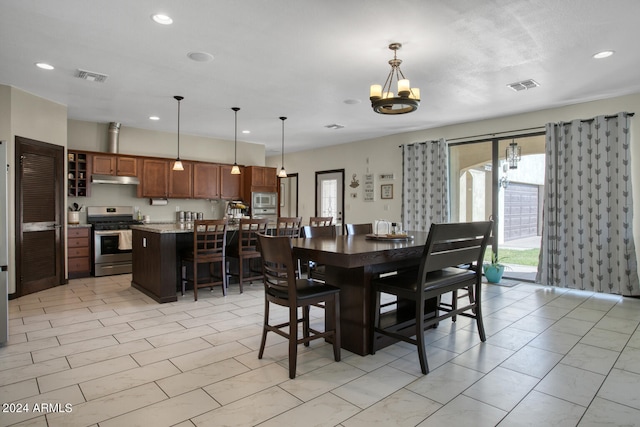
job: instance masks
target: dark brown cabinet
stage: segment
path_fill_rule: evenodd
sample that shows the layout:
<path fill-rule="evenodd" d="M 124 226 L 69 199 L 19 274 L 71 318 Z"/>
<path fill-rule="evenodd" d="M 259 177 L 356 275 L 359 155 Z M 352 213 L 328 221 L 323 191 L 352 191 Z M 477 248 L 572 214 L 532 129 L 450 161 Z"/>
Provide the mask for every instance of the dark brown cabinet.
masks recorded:
<path fill-rule="evenodd" d="M 242 188 L 243 178 L 245 174 L 244 168 L 241 168 L 241 175 L 232 175 L 231 173 L 232 165 L 220 165 L 220 198 L 233 200 L 242 198 Z"/>
<path fill-rule="evenodd" d="M 221 166 L 217 164 L 207 163 L 195 163 L 193 167 L 193 197 L 201 199 L 216 199 L 221 197 L 220 184 L 221 180 L 220 178 Z"/>
<path fill-rule="evenodd" d="M 174 162 L 169 162 L 169 186 L 168 197 L 173 198 L 193 198 L 193 163 L 185 161 L 182 161 L 184 170 L 180 171 L 172 170 Z"/>
<path fill-rule="evenodd" d="M 92 173 L 104 175 L 131 176 L 137 176 L 137 158 L 133 157 L 129 157 L 112 155 L 94 155 L 92 165 Z"/>
<path fill-rule="evenodd" d="M 245 171 L 243 196 L 244 200 L 249 201 L 253 192 L 277 192 L 277 172 L 276 168 L 257 166 L 250 166 L 245 167 Z"/>
<path fill-rule="evenodd" d="M 68 277 L 70 278 L 89 277 L 91 270 L 90 227 L 81 227 L 77 228 L 69 228 L 68 231 L 67 245 L 68 257 Z"/>
<path fill-rule="evenodd" d="M 169 185 L 169 165 L 173 163 L 171 161 L 159 159 L 143 159 L 142 174 L 141 184 L 139 186 L 139 193 L 140 197 L 150 198 L 161 197 L 168 197 Z"/>
<path fill-rule="evenodd" d="M 91 156 L 86 153 L 75 151 L 68 151 L 68 178 L 67 182 L 68 196 L 75 197 L 86 197 L 90 195 L 90 177 L 89 177 L 91 169 Z"/>

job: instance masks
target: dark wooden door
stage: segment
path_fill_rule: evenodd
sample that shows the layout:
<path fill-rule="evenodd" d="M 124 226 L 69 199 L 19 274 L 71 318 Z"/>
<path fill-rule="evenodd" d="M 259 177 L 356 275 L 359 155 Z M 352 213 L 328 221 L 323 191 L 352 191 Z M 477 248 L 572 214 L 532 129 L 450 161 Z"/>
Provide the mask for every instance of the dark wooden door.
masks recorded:
<path fill-rule="evenodd" d="M 63 284 L 65 280 L 64 267 L 64 250 L 63 227 L 65 218 L 64 199 L 64 147 L 16 136 L 16 192 L 16 292 L 18 297 Z"/>

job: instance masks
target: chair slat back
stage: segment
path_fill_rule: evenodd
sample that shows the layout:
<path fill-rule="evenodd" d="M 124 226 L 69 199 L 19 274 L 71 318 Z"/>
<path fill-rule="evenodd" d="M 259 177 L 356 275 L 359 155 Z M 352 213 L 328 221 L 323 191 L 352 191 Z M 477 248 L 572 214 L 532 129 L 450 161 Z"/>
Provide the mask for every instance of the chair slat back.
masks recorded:
<path fill-rule="evenodd" d="M 294 238 L 300 237 L 302 217 L 279 217 L 277 220 L 276 235 L 281 236 L 286 236 Z"/>
<path fill-rule="evenodd" d="M 370 223 L 365 223 L 361 224 L 345 224 L 346 235 L 352 235 L 373 234 L 373 225 Z"/>
<path fill-rule="evenodd" d="M 217 256 L 223 256 L 225 250 L 226 244 L 227 218 L 218 220 L 198 220 L 194 222 L 193 237 L 193 253 L 196 258 L 214 258 Z"/>
<path fill-rule="evenodd" d="M 427 273 L 448 267 L 467 264 L 478 266 L 482 265 L 485 250 L 491 234 L 492 221 L 480 221 L 476 222 L 454 223 L 446 223 L 432 224 L 429 233 L 424 249 L 420 268 L 422 277 Z"/>
<path fill-rule="evenodd" d="M 331 237 L 336 238 L 336 226 L 303 226 L 304 237 L 306 238 L 327 237 Z"/>
<path fill-rule="evenodd" d="M 268 219 L 241 219 L 239 224 L 238 237 L 238 243 L 239 241 L 238 249 L 240 253 L 244 252 L 255 251 L 258 239 L 258 234 L 266 234 L 268 223 Z"/>
<path fill-rule="evenodd" d="M 334 217 L 310 217 L 309 225 L 312 226 L 327 226 L 331 225 L 333 218 Z"/>
<path fill-rule="evenodd" d="M 263 269 L 265 287 L 288 292 L 290 297 L 295 297 L 296 285 L 295 264 L 292 254 L 292 246 L 291 239 L 287 236 L 268 236 L 261 233 L 258 237 Z"/>

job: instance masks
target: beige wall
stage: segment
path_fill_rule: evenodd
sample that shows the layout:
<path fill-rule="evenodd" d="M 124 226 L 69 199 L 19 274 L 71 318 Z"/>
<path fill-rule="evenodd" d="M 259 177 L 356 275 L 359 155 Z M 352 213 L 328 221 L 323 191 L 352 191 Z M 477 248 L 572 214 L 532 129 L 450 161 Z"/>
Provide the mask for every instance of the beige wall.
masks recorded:
<path fill-rule="evenodd" d="M 308 218 L 314 214 L 314 187 L 316 171 L 345 168 L 346 190 L 345 222 L 371 222 L 381 218 L 398 221 L 401 213 L 402 163 L 399 145 L 443 138 L 450 139 L 481 135 L 486 135 L 520 129 L 542 128 L 546 123 L 579 119 L 586 119 L 599 115 L 609 115 L 624 111 L 637 113 L 632 119 L 632 155 L 639 164 L 634 168 L 634 207 L 636 212 L 640 212 L 640 104 L 640 94 L 633 95 L 545 110 L 495 119 L 453 125 L 421 131 L 410 132 L 364 141 L 301 152 L 285 154 L 285 164 L 288 172 L 299 174 L 299 213 L 303 218 L 303 223 L 308 223 Z M 375 175 L 375 202 L 364 202 L 362 194 L 362 176 L 369 171 Z M 384 181 L 394 184 L 394 200 L 380 200 L 380 186 L 383 182 L 379 178 L 380 173 L 394 173 L 395 181 Z M 280 167 L 280 155 L 267 158 L 266 165 L 274 167 Z M 348 185 L 352 175 L 356 173 L 361 185 L 353 191 Z M 635 215 L 634 226 L 636 241 L 640 235 L 640 215 Z M 353 199 L 348 195 L 353 192 L 357 193 L 357 198 Z"/>
<path fill-rule="evenodd" d="M 16 288 L 15 275 L 15 219 L 15 176 L 16 166 L 14 161 L 15 153 L 15 135 L 66 147 L 67 137 L 67 108 L 64 106 L 11 87 L 0 85 L 0 112 L 3 117 L 0 122 L 0 138 L 8 140 L 8 151 L 7 156 L 9 168 L 8 189 L 8 206 L 9 266 L 9 293 L 14 293 Z"/>

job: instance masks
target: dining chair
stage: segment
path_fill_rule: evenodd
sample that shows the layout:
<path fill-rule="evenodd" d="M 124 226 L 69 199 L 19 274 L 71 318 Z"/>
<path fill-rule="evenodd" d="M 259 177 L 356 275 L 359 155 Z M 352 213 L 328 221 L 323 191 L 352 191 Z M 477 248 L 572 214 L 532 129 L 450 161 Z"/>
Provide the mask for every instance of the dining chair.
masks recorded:
<path fill-rule="evenodd" d="M 475 319 L 479 335 L 482 342 L 486 341 L 481 309 L 481 298 L 482 266 L 485 249 L 489 240 L 493 223 L 489 221 L 481 222 L 451 223 L 432 224 L 425 244 L 417 274 L 408 272 L 377 278 L 372 281 L 373 306 L 372 353 L 375 354 L 377 341 L 384 335 L 416 345 L 422 374 L 427 374 L 429 370 L 425 348 L 424 331 L 445 319 L 459 315 Z M 453 304 L 441 304 L 442 295 L 469 288 L 474 290 L 474 296 L 465 306 L 459 306 L 456 297 L 452 294 Z M 387 304 L 381 304 L 381 293 L 393 295 L 397 298 L 396 309 L 383 312 L 382 308 Z M 403 304 L 413 304 L 413 310 L 400 310 Z M 430 304 L 434 305 L 435 313 L 428 309 Z M 466 265 L 474 268 L 460 268 Z"/>
<path fill-rule="evenodd" d="M 262 359 L 265 349 L 267 333 L 274 332 L 288 339 L 289 376 L 292 380 L 296 377 L 297 355 L 297 345 L 302 344 L 309 346 L 310 341 L 317 339 L 325 339 L 333 344 L 334 359 L 339 362 L 341 358 L 340 341 L 340 289 L 311 279 L 297 278 L 295 274 L 295 261 L 293 256 L 291 239 L 286 236 L 276 236 L 258 235 L 261 252 L 265 291 L 265 308 L 262 337 L 258 357 Z M 325 332 L 310 327 L 310 306 L 325 303 Z M 270 304 L 280 305 L 288 308 L 288 322 L 276 324 L 270 324 Z M 299 334 L 298 327 L 302 323 L 302 337 L 298 338 Z M 302 318 L 299 317 L 298 308 L 302 308 Z"/>
<path fill-rule="evenodd" d="M 281 236 L 285 235 L 294 238 L 300 237 L 302 217 L 278 217 L 276 227 L 276 235 Z"/>
<path fill-rule="evenodd" d="M 330 226 L 332 222 L 333 218 L 332 216 L 328 217 L 310 217 L 309 225 L 312 226 Z"/>
<path fill-rule="evenodd" d="M 373 234 L 373 227 L 372 223 L 363 223 L 361 224 L 345 224 L 345 231 L 347 235 L 354 235 Z"/>
<path fill-rule="evenodd" d="M 243 285 L 246 281 L 251 282 L 254 280 L 262 279 L 262 270 L 251 266 L 251 261 L 261 257 L 259 250 L 257 249 L 258 235 L 266 233 L 269 219 L 248 219 L 242 218 L 238 225 L 237 236 L 229 244 L 227 248 L 227 257 L 237 259 L 238 263 L 238 273 L 229 272 L 230 275 L 238 277 L 240 293 L 243 293 Z M 246 263 L 248 275 L 245 275 L 245 263 Z"/>
<path fill-rule="evenodd" d="M 303 233 L 305 238 L 336 238 L 336 226 L 328 226 L 303 226 Z M 325 281 L 325 266 L 317 263 L 311 260 L 307 262 L 308 273 L 308 277 L 321 281 Z"/>
<path fill-rule="evenodd" d="M 276 230 L 276 236 L 281 236 L 285 235 L 291 238 L 296 238 L 300 237 L 302 228 L 301 230 L 302 217 L 278 217 L 277 221 Z M 297 269 L 296 270 L 296 275 L 300 278 L 301 270 L 301 264 L 299 258 L 296 262 Z"/>
<path fill-rule="evenodd" d="M 198 289 L 204 287 L 211 287 L 212 291 L 214 286 L 221 284 L 223 295 L 226 295 L 227 285 L 226 260 L 226 242 L 227 218 L 219 220 L 199 220 L 194 222 L 193 233 L 193 246 L 192 250 L 181 254 L 181 275 L 182 295 L 184 295 L 187 283 L 193 283 L 194 297 L 195 302 L 198 298 Z M 206 278 L 202 276 L 199 270 L 199 264 L 208 264 L 208 272 Z M 215 275 L 215 266 L 219 264 L 219 274 Z M 188 276 L 188 267 L 190 263 L 192 275 Z M 203 282 L 201 280 L 207 280 Z"/>

